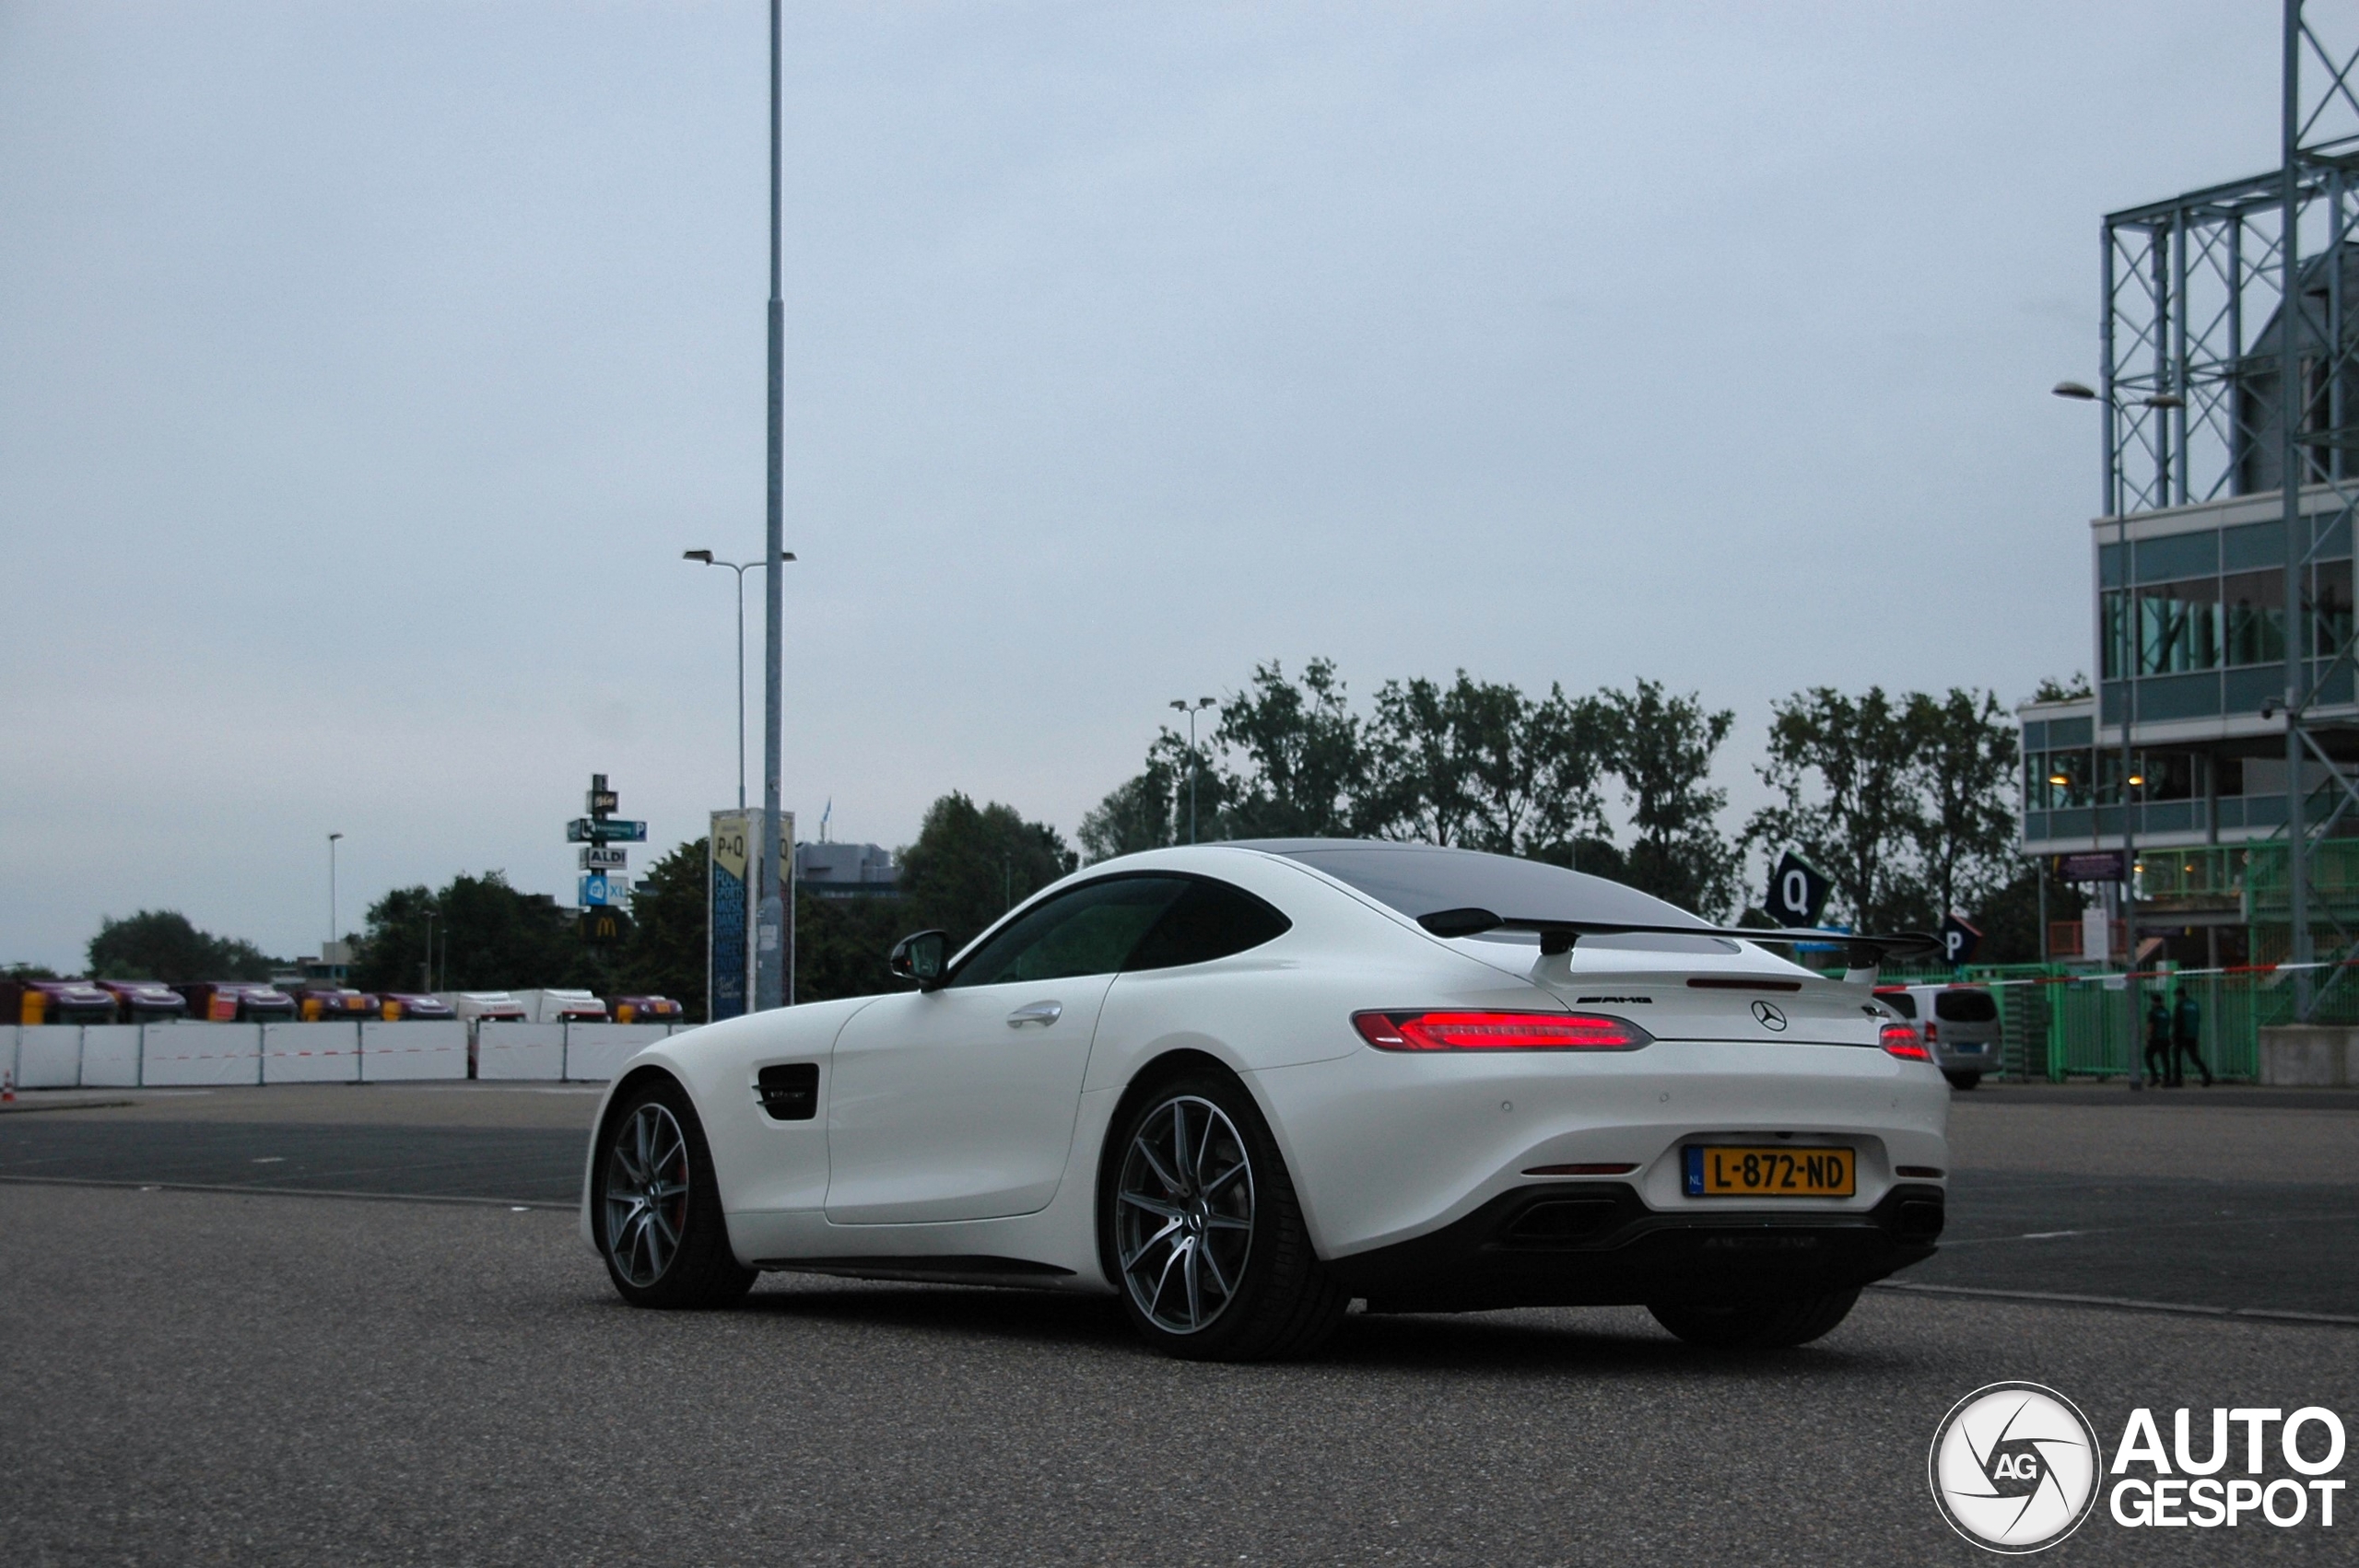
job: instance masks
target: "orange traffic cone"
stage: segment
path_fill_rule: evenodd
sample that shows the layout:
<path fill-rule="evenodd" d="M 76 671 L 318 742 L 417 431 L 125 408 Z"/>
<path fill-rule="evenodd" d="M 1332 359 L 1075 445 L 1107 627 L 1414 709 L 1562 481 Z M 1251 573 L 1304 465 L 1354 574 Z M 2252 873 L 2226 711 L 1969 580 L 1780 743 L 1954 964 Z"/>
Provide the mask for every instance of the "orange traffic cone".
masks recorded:
<path fill-rule="evenodd" d="M 16 1100 L 12 1072 L 6 1070 L 0 1070 L 0 1104 L 14 1104 Z"/>

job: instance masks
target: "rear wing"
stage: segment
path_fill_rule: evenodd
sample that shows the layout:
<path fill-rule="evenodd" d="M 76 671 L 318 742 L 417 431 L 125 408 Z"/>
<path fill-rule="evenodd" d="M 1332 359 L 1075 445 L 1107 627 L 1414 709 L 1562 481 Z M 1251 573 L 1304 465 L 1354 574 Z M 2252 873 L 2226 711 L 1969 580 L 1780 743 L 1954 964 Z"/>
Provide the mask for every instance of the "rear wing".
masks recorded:
<path fill-rule="evenodd" d="M 1507 917 L 1483 907 L 1466 907 L 1438 911 L 1416 918 L 1419 925 L 1433 934 L 1447 938 L 1473 936 L 1496 930 L 1537 932 L 1543 957 L 1570 953 L 1582 936 L 1637 934 L 1707 937 L 1774 944 L 1840 946 L 1846 953 L 1847 980 L 1871 982 L 1886 959 L 1895 954 L 1944 952 L 1942 939 L 1932 933 L 1910 931 L 1879 934 L 1790 928 L 1730 928 L 1699 924 L 1692 926 Z"/>

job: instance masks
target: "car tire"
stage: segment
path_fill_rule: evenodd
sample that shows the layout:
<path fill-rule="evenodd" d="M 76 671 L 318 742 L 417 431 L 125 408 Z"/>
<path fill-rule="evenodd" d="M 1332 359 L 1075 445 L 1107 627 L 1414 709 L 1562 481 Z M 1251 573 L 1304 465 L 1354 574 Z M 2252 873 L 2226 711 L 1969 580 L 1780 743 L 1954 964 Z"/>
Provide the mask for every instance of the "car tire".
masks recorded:
<path fill-rule="evenodd" d="M 593 1166 L 592 1212 L 601 1252 L 617 1293 L 633 1305 L 661 1309 L 706 1308 L 731 1305 L 743 1298 L 759 1275 L 738 1262 L 731 1250 L 709 1148 L 688 1096 L 676 1082 L 660 1075 L 629 1094 L 605 1125 Z"/>
<path fill-rule="evenodd" d="M 1979 1071 L 1945 1071 L 1943 1075 L 1954 1089 L 1962 1091 L 1970 1091 L 1978 1086 L 1983 1075 Z"/>
<path fill-rule="evenodd" d="M 1299 1358 L 1318 1351 L 1344 1317 L 1349 1298 L 1320 1265 L 1274 1141 L 1251 1097 L 1234 1078 L 1206 1070 L 1165 1080 L 1133 1099 L 1118 1120 L 1099 1168 L 1098 1211 L 1101 1256 L 1135 1331 L 1157 1351 L 1182 1359 L 1235 1362 Z"/>
<path fill-rule="evenodd" d="M 1858 1288 L 1825 1294 L 1782 1297 L 1731 1304 L 1649 1303 L 1649 1311 L 1663 1328 L 1691 1345 L 1718 1350 L 1759 1350 L 1790 1348 L 1812 1342 L 1831 1331 L 1848 1316 L 1861 1293 Z"/>

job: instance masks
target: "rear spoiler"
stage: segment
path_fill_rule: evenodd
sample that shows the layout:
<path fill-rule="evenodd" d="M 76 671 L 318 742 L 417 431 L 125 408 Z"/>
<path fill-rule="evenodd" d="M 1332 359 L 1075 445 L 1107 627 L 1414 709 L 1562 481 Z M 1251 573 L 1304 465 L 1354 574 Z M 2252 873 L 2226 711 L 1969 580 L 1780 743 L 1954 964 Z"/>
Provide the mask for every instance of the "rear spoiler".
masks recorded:
<path fill-rule="evenodd" d="M 1707 937 L 1784 945 L 1814 944 L 1843 947 L 1850 974 L 1875 972 L 1891 954 L 1944 952 L 1941 938 L 1931 933 L 1907 931 L 1886 934 L 1868 934 L 1805 929 L 1680 926 L 1614 921 L 1566 920 L 1505 917 L 1480 907 L 1440 910 L 1417 918 L 1417 923 L 1431 933 L 1445 938 L 1467 937 L 1496 930 L 1538 932 L 1543 956 L 1570 953 L 1581 936 L 1638 934 Z"/>

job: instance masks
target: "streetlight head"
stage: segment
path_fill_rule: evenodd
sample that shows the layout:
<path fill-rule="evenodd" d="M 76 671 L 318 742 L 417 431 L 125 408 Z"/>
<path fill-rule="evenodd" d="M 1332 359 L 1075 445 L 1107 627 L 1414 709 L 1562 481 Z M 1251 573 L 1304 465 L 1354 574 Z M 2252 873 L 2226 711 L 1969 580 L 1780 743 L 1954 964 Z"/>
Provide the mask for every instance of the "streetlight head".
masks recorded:
<path fill-rule="evenodd" d="M 683 552 L 683 558 L 708 564 L 713 564 L 713 553 L 708 549 L 690 549 Z"/>
<path fill-rule="evenodd" d="M 798 559 L 796 553 L 790 551 L 782 551 L 779 558 L 783 562 L 793 562 Z"/>
<path fill-rule="evenodd" d="M 2186 406 L 2184 398 L 2175 393 L 2165 392 L 2141 400 L 2144 406 L 2159 410 L 2181 409 Z"/>
<path fill-rule="evenodd" d="M 327 835 L 328 839 L 332 842 L 339 840 L 346 835 L 340 832 L 332 832 Z"/>
<path fill-rule="evenodd" d="M 1208 708 L 1215 705 L 1215 698 L 1205 696 L 1199 699 L 1198 707 Z"/>
<path fill-rule="evenodd" d="M 2078 381 L 2065 380 L 2056 384 L 2052 390 L 2052 395 L 2078 401 L 2095 401 L 2098 395 L 2094 390 Z"/>
<path fill-rule="evenodd" d="M 1176 710 L 1186 711 L 1188 707 L 1187 703 L 1181 699 L 1173 699 L 1167 705 Z"/>

